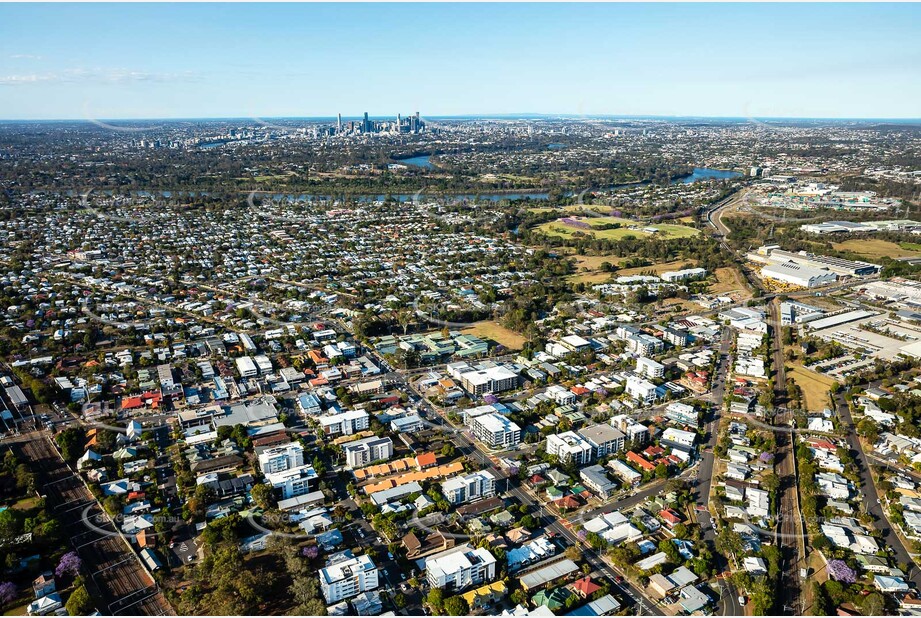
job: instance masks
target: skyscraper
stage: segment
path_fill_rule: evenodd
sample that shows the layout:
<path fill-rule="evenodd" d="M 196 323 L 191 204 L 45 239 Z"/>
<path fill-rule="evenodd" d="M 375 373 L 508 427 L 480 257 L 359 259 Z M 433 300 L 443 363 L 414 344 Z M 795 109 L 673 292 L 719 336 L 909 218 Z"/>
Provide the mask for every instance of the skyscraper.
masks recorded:
<path fill-rule="evenodd" d="M 342 118 L 341 113 L 338 113 L 337 118 L 337 133 L 341 133 L 342 131 Z"/>
<path fill-rule="evenodd" d="M 365 112 L 364 115 L 363 125 L 362 128 L 362 132 L 370 132 L 370 124 L 368 116 L 368 112 Z"/>

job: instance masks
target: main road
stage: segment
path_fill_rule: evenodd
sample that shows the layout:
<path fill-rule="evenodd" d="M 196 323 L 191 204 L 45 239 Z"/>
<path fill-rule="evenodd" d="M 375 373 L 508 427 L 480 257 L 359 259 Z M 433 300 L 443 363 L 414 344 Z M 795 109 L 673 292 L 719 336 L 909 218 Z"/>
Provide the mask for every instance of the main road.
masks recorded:
<path fill-rule="evenodd" d="M 478 444 L 446 419 L 440 410 L 429 402 L 417 392 L 411 383 L 407 381 L 405 386 L 418 397 L 417 405 L 428 414 L 430 420 L 448 430 L 457 449 L 466 456 L 477 461 L 493 473 L 499 483 L 505 481 L 505 493 L 515 497 L 523 504 L 536 509 L 536 517 L 544 528 L 565 539 L 575 546 L 581 548 L 583 558 L 597 571 L 603 574 L 622 598 L 630 599 L 638 608 L 637 615 L 664 615 L 657 607 L 643 592 L 626 581 L 618 581 L 619 577 L 614 568 L 602 555 L 583 543 L 570 528 L 563 524 L 557 516 L 544 507 L 539 500 L 519 484 L 517 477 L 509 477 Z"/>

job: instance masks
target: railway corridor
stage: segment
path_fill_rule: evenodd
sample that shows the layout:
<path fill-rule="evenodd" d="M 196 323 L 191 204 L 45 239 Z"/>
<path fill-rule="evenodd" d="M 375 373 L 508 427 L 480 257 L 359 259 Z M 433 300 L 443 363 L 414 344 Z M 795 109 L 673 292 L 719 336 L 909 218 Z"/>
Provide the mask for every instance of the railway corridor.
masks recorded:
<path fill-rule="evenodd" d="M 66 464 L 45 433 L 35 432 L 23 436 L 9 445 L 18 451 L 20 456 L 29 460 L 39 479 L 38 487 L 48 506 L 58 517 L 82 561 L 88 590 L 96 602 L 101 613 L 111 615 L 175 615 L 174 611 L 151 576 L 142 565 L 138 556 L 119 533 L 114 524 L 82 481 Z"/>

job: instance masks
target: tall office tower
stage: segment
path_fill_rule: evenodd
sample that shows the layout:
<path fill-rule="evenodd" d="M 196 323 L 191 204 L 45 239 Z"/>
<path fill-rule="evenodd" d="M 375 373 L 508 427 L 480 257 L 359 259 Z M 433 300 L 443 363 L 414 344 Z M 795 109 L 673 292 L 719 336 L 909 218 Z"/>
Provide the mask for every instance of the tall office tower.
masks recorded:
<path fill-rule="evenodd" d="M 363 132 L 369 132 L 370 130 L 370 125 L 367 112 L 364 113 L 363 127 L 363 129 L 362 127 Z"/>
<path fill-rule="evenodd" d="M 421 130 L 420 115 L 418 111 L 415 114 L 415 129 L 417 133 Z"/>
<path fill-rule="evenodd" d="M 342 131 L 342 118 L 341 113 L 338 113 L 337 118 L 337 133 L 341 133 Z"/>

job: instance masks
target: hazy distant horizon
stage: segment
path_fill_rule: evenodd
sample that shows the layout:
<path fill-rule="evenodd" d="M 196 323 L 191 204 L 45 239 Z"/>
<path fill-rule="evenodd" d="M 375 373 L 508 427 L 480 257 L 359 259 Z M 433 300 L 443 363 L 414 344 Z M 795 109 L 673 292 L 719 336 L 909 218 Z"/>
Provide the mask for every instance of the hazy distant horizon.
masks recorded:
<path fill-rule="evenodd" d="M 426 117 L 525 115 L 525 109 L 543 115 L 819 119 L 921 119 L 921 4 L 822 3 L 818 4 L 702 3 L 472 4 L 245 4 L 16 3 L 0 5 L 0 119 L 17 120 L 264 118 L 316 118 L 348 111 L 350 119 L 372 100 L 378 115 L 420 111 Z"/>
<path fill-rule="evenodd" d="M 747 123 L 766 121 L 799 122 L 856 122 L 869 123 L 880 122 L 910 124 L 921 124 L 921 117 L 795 117 L 791 116 L 759 117 L 690 115 L 599 114 L 583 115 L 571 113 L 486 113 L 480 114 L 420 115 L 421 119 L 430 121 L 489 120 L 533 120 L 590 121 L 595 119 L 608 120 L 628 120 L 721 121 Z M 96 121 L 124 123 L 139 122 L 219 122 L 242 121 L 257 124 L 261 121 L 296 121 L 318 123 L 334 123 L 338 120 L 335 116 L 234 116 L 170 117 L 128 117 L 91 119 L 83 118 L 0 118 L 1 124 L 32 123 L 81 123 L 92 124 Z M 369 113 L 368 119 L 379 121 L 386 121 L 395 118 L 397 114 L 387 115 L 377 115 Z M 342 122 L 362 120 L 363 115 L 342 115 Z"/>

